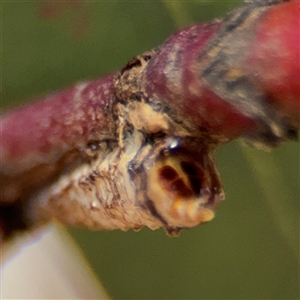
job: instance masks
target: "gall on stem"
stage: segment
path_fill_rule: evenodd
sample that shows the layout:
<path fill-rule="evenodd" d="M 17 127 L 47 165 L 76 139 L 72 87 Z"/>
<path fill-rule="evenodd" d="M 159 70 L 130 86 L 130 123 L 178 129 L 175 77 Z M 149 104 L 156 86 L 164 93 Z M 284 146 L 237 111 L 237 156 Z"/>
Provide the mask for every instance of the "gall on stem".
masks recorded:
<path fill-rule="evenodd" d="M 67 224 L 80 225 L 94 229 L 138 229 L 145 225 L 154 230 L 163 226 L 169 235 L 176 235 L 184 228 L 192 227 L 211 220 L 218 205 L 225 197 L 213 157 L 217 146 L 243 136 L 251 144 L 266 148 L 272 148 L 289 139 L 295 138 L 299 127 L 300 68 L 299 53 L 299 1 L 260 1 L 252 0 L 232 12 L 225 18 L 209 24 L 194 25 L 175 33 L 159 47 L 134 58 L 119 72 L 98 80 L 81 83 L 65 91 L 59 92 L 37 102 L 15 110 L 1 117 L 1 181 L 0 216 L 1 240 L 6 240 L 14 233 L 21 230 L 33 229 L 52 219 L 57 219 Z"/>

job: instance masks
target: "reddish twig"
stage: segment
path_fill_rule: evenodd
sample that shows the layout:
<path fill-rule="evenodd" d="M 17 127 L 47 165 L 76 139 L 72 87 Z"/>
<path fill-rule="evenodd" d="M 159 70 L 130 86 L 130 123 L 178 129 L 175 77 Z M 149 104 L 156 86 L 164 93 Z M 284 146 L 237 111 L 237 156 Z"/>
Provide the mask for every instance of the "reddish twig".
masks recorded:
<path fill-rule="evenodd" d="M 235 10 L 223 20 L 208 24 L 196 25 L 177 32 L 158 48 L 135 58 L 128 63 L 121 72 L 96 81 L 85 83 L 4 115 L 1 120 L 1 174 L 2 178 L 0 224 L 2 238 L 8 238 L 14 231 L 35 227 L 54 217 L 66 223 L 83 225 L 92 228 L 118 229 L 139 228 L 145 225 L 153 229 L 163 226 L 169 234 L 177 234 L 183 227 L 191 227 L 210 220 L 218 203 L 224 198 L 222 187 L 211 155 L 219 145 L 241 136 L 253 144 L 270 148 L 296 136 L 299 125 L 300 66 L 299 57 L 299 1 L 258 1 L 254 0 Z"/>

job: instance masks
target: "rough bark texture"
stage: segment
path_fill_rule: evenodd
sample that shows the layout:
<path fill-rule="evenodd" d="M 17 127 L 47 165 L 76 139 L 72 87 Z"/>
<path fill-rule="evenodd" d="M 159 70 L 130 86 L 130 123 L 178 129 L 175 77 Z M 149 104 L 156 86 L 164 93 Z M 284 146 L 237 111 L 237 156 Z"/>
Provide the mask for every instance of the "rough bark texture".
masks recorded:
<path fill-rule="evenodd" d="M 299 125 L 300 64 L 299 55 L 299 3 L 295 1 L 249 1 L 245 5 L 229 14 L 225 19 L 211 24 L 196 25 L 177 32 L 158 48 L 132 59 L 120 72 L 102 79 L 80 84 L 68 90 L 52 95 L 45 99 L 7 114 L 1 118 L 1 180 L 0 217 L 1 239 L 6 239 L 15 231 L 37 226 L 54 217 L 66 223 L 83 225 L 91 228 L 118 229 L 139 228 L 145 225 L 153 229 L 163 226 L 170 235 L 176 235 L 182 228 L 194 226 L 212 219 L 217 205 L 225 197 L 212 156 L 217 146 L 232 139 L 242 136 L 253 144 L 269 148 L 296 136 Z"/>

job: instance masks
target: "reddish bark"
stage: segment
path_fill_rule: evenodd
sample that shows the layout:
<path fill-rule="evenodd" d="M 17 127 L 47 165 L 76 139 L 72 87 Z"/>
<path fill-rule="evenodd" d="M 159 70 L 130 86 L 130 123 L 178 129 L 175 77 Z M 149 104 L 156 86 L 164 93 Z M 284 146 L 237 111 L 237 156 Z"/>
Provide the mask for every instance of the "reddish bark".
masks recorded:
<path fill-rule="evenodd" d="M 0 132 L 1 136 L 1 171 L 8 175 L 20 173 L 37 165 L 45 163 L 52 164 L 57 160 L 65 153 L 75 148 L 85 150 L 89 142 L 115 138 L 115 125 L 111 117 L 112 105 L 114 97 L 113 75 L 105 78 L 85 83 L 85 82 L 78 84 L 74 87 L 64 91 L 53 94 L 38 102 L 26 106 L 2 116 Z"/>
<path fill-rule="evenodd" d="M 200 130 L 210 131 L 211 134 L 216 134 L 231 139 L 238 137 L 242 134 L 254 128 L 254 121 L 246 116 L 236 108 L 229 104 L 220 96 L 215 93 L 200 76 L 199 59 L 199 55 L 204 51 L 206 46 L 222 26 L 222 22 L 217 22 L 210 24 L 203 24 L 197 25 L 184 29 L 173 35 L 161 46 L 147 67 L 144 73 L 143 82 L 144 88 L 150 99 L 161 99 L 169 104 L 168 105 L 176 114 L 181 119 L 188 119 L 190 122 L 198 125 Z"/>
<path fill-rule="evenodd" d="M 268 101 L 279 111 L 285 114 L 285 115 L 295 127 L 300 127 L 300 1 L 293 1 L 295 2 L 286 3 L 273 7 L 264 14 L 261 21 L 257 26 L 256 31 L 256 35 L 249 52 L 250 56 L 246 66 L 256 77 L 257 85 L 258 83 L 268 96 Z"/>
<path fill-rule="evenodd" d="M 233 12 L 226 20 L 210 24 L 198 25 L 182 30 L 168 39 L 159 49 L 145 70 L 143 86 L 150 99 L 163 99 L 178 117 L 187 118 L 193 123 L 213 134 L 220 135 L 230 139 L 237 138 L 243 136 L 268 146 L 273 146 L 288 138 L 290 133 L 299 128 L 300 103 L 300 79 L 299 2 L 292 2 L 279 4 L 273 7 L 263 6 L 263 1 L 253 2 Z"/>
<path fill-rule="evenodd" d="M 259 1 L 254 0 L 231 13 L 226 19 L 209 24 L 197 25 L 184 29 L 173 35 L 157 49 L 135 58 L 128 63 L 120 73 L 87 83 L 83 83 L 7 114 L 1 118 L 1 170 L 2 182 L 0 204 L 0 233 L 7 237 L 16 229 L 28 228 L 54 216 L 65 222 L 96 228 L 121 229 L 138 228 L 144 225 L 154 228 L 162 226 L 171 234 L 178 233 L 182 227 L 190 227 L 210 220 L 218 203 L 223 199 L 223 191 L 211 156 L 218 145 L 241 136 L 255 143 L 269 147 L 273 147 L 294 136 L 299 128 L 300 69 L 299 48 L 299 2 Z"/>

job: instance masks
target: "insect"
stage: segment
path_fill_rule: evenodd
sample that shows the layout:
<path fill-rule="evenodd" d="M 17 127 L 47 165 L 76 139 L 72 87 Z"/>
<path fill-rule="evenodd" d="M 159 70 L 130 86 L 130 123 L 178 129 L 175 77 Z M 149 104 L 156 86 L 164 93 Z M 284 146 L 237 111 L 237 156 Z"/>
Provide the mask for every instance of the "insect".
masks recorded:
<path fill-rule="evenodd" d="M 217 147 L 242 135 L 252 144 L 270 148 L 296 136 L 299 125 L 299 58 L 298 13 L 299 4 L 295 1 L 249 1 L 223 19 L 209 24 L 195 25 L 172 35 L 164 44 L 129 61 L 120 72 L 91 82 L 83 82 L 70 89 L 52 95 L 34 104 L 13 111 L 1 117 L 1 172 L 2 182 L 0 216 L 1 240 L 6 240 L 16 231 L 36 228 L 54 218 L 68 224 L 81 225 L 95 229 L 137 229 L 148 225 L 152 230 L 163 226 L 170 235 L 177 235 L 182 228 L 189 228 L 211 220 L 218 205 L 225 197 L 213 156 Z M 285 16 L 280 28 L 276 28 L 276 20 L 283 12 Z M 273 69 L 269 76 L 261 77 L 262 69 Z M 291 40 L 285 31 L 294 33 Z"/>

